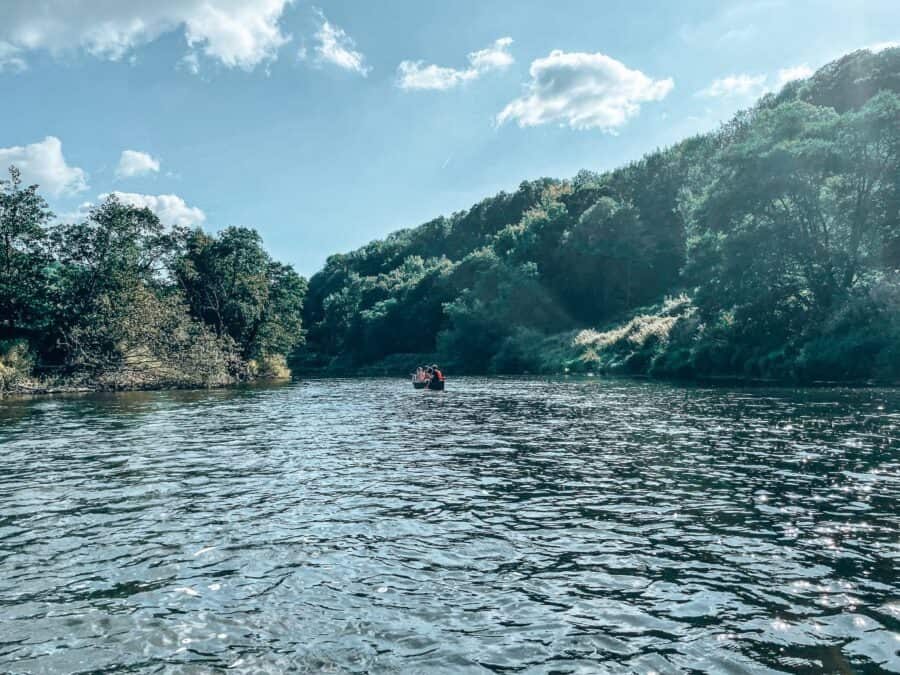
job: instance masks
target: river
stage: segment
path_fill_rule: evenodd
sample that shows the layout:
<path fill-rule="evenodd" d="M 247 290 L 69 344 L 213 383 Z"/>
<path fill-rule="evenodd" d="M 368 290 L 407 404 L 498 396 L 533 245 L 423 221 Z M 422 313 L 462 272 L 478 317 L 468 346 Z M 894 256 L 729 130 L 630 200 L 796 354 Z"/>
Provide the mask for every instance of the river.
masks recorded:
<path fill-rule="evenodd" d="M 0 671 L 47 673 L 130 669 L 139 672 L 212 672 L 229 666 L 237 672 L 686 672 L 900 672 L 900 391 L 888 389 L 757 389 L 694 387 L 620 379 L 452 378 L 445 393 L 414 391 L 405 379 L 312 380 L 271 387 L 194 392 L 147 392 L 0 401 Z"/>

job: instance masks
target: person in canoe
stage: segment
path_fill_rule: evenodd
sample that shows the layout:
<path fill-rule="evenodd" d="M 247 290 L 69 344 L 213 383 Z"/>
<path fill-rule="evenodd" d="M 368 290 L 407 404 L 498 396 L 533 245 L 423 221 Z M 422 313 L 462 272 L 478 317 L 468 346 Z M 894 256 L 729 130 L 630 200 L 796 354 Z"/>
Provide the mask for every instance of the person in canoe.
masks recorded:
<path fill-rule="evenodd" d="M 445 381 L 443 373 L 435 363 L 429 367 L 430 374 L 430 378 L 428 382 L 428 388 L 432 390 L 443 391 Z"/>
<path fill-rule="evenodd" d="M 413 383 L 414 388 L 421 389 L 425 388 L 428 384 L 429 378 L 424 367 L 418 366 L 416 370 L 412 377 Z"/>
<path fill-rule="evenodd" d="M 442 372 L 436 364 L 417 367 L 416 371 L 412 376 L 413 386 L 417 389 L 428 389 L 442 391 L 444 388 L 444 376 Z"/>

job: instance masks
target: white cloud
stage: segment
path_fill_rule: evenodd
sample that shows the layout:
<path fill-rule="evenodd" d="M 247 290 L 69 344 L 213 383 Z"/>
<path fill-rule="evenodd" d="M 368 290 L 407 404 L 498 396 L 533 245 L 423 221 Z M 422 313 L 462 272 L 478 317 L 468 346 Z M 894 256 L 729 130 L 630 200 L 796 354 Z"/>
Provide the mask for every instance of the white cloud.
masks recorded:
<path fill-rule="evenodd" d="M 504 37 L 497 40 L 489 47 L 468 54 L 469 67 L 463 70 L 431 64 L 426 65 L 423 61 L 415 61 L 403 60 L 398 67 L 398 87 L 409 90 L 447 90 L 464 82 L 476 79 L 485 73 L 496 70 L 503 70 L 513 63 L 514 59 L 508 50 L 513 41 L 511 37 Z"/>
<path fill-rule="evenodd" d="M 119 60 L 135 48 L 153 41 L 166 33 L 182 29 L 189 47 L 227 66 L 249 70 L 261 63 L 275 58 L 277 50 L 290 39 L 281 32 L 279 21 L 284 9 L 293 0 L 130 0 L 126 2 L 114 0 L 30 0 L 26 2 L 0 2 L 0 41 L 22 51 L 43 49 L 59 55 L 67 51 L 82 49 L 99 58 Z"/>
<path fill-rule="evenodd" d="M 42 141 L 23 146 L 15 146 L 7 148 L 0 148 L 0 168 L 14 165 L 21 171 L 23 182 L 27 184 L 38 184 L 42 190 L 54 197 L 58 197 L 65 194 L 73 194 L 87 189 L 86 174 L 80 167 L 68 166 L 62 152 L 62 143 L 58 137 L 48 136 Z"/>
<path fill-rule="evenodd" d="M 508 50 L 513 41 L 509 36 L 497 39 L 490 47 L 470 53 L 468 57 L 473 69 L 481 73 L 498 69 L 504 69 L 512 64 L 514 61 L 513 57 L 509 54 Z"/>
<path fill-rule="evenodd" d="M 193 226 L 202 224 L 206 218 L 204 212 L 198 208 L 188 206 L 182 198 L 173 194 L 153 195 L 113 191 L 112 195 L 116 196 L 121 202 L 141 208 L 148 208 L 155 213 L 163 224 L 168 225 Z M 104 193 L 98 196 L 101 201 L 107 198 L 110 193 Z"/>
<path fill-rule="evenodd" d="M 94 205 L 92 201 L 85 201 L 73 210 L 55 213 L 55 223 L 71 223 L 82 222 L 89 216 L 90 210 Z"/>
<path fill-rule="evenodd" d="M 138 176 L 153 172 L 158 173 L 160 168 L 160 161 L 148 154 L 143 152 L 132 150 L 124 150 L 121 154 L 119 162 L 116 170 L 116 175 L 122 178 L 126 178 Z"/>
<path fill-rule="evenodd" d="M 346 70 L 356 72 L 365 77 L 370 72 L 371 68 L 365 64 L 365 58 L 363 54 L 355 49 L 355 43 L 351 37 L 346 34 L 344 30 L 330 23 L 319 10 L 320 25 L 314 36 L 316 42 L 315 51 L 317 63 L 330 63 Z"/>
<path fill-rule="evenodd" d="M 764 94 L 772 90 L 769 78 L 764 74 L 755 75 L 745 74 L 732 74 L 725 77 L 716 79 L 707 87 L 697 92 L 697 96 L 708 98 L 753 98 Z M 814 74 L 814 70 L 806 63 L 798 65 L 779 69 L 774 79 L 774 84 L 776 91 L 789 82 L 807 78 Z"/>
<path fill-rule="evenodd" d="M 868 50 L 874 53 L 878 53 L 885 50 L 900 47 L 900 41 L 887 41 L 874 44 L 867 47 Z"/>
<path fill-rule="evenodd" d="M 27 63 L 21 55 L 21 49 L 7 42 L 0 40 L 0 73 L 9 72 L 15 73 L 23 71 L 27 69 Z"/>
<path fill-rule="evenodd" d="M 565 124 L 574 129 L 598 128 L 607 131 L 613 131 L 639 112 L 641 103 L 663 99 L 675 87 L 672 79 L 654 80 L 638 70 L 631 69 L 620 62 L 601 53 L 568 53 L 555 49 L 546 57 L 533 61 L 530 67 L 531 80 L 525 95 L 509 103 L 496 117 L 498 124 L 514 119 L 522 127 L 551 123 Z"/>
<path fill-rule="evenodd" d="M 806 64 L 801 64 L 801 65 L 780 69 L 778 72 L 778 86 L 780 87 L 787 83 L 795 80 L 808 78 L 814 73 L 813 69 Z"/>
<path fill-rule="evenodd" d="M 742 96 L 755 96 L 765 91 L 766 75 L 733 74 L 715 80 L 706 88 L 697 93 L 701 96 L 715 98 Z"/>
<path fill-rule="evenodd" d="M 200 63 L 199 58 L 196 52 L 189 52 L 178 62 L 178 67 L 183 67 L 193 74 L 196 75 L 200 73 Z"/>
<path fill-rule="evenodd" d="M 443 67 L 432 64 L 426 65 L 422 62 L 404 61 L 399 64 L 397 73 L 398 77 L 397 83 L 400 88 L 408 90 L 447 90 L 472 77 L 468 71 L 462 71 L 447 67 Z"/>

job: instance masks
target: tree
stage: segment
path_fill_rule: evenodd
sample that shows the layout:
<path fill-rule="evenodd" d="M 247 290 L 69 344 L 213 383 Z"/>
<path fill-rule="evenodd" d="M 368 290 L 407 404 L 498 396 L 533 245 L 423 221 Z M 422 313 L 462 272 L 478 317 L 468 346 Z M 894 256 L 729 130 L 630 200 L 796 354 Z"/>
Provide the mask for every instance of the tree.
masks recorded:
<path fill-rule="evenodd" d="M 173 263 L 173 273 L 184 293 L 193 315 L 215 328 L 219 335 L 227 335 L 235 341 L 246 359 L 275 353 L 286 355 L 302 343 L 301 317 L 306 281 L 289 267 L 273 262 L 262 246 L 260 237 L 256 230 L 231 226 L 214 237 L 197 230 L 187 233 L 182 255 Z"/>
<path fill-rule="evenodd" d="M 877 264 L 885 237 L 897 226 L 898 125 L 900 121 L 900 101 L 895 94 L 882 93 L 860 110 L 838 115 L 832 110 L 794 101 L 759 114 L 746 138 L 723 151 L 720 158 L 721 173 L 709 186 L 696 212 L 700 234 L 694 241 L 692 270 L 714 282 L 709 297 L 719 306 L 739 305 L 768 316 L 791 303 L 803 311 L 826 312 L 859 281 L 861 265 Z M 780 298 L 764 292 L 768 288 L 780 294 Z M 715 259 L 719 259 L 712 271 L 707 266 Z M 721 238 L 701 233 L 721 233 Z"/>
<path fill-rule="evenodd" d="M 87 219 L 79 223 L 61 225 L 53 229 L 51 236 L 56 261 L 60 264 L 59 280 L 56 286 L 63 310 L 69 319 L 89 310 L 96 298 L 103 294 L 114 294 L 144 283 L 154 285 L 161 283 L 167 260 L 175 244 L 173 238 L 167 234 L 156 215 L 148 208 L 138 208 L 123 203 L 112 194 L 99 206 L 91 209 Z"/>
<path fill-rule="evenodd" d="M 22 187 L 19 169 L 10 166 L 8 180 L 0 180 L 0 339 L 30 336 L 35 337 L 47 327 L 48 309 L 48 266 L 51 262 L 45 227 L 53 216 L 43 198 L 38 194 L 36 185 Z"/>
<path fill-rule="evenodd" d="M 109 388 L 128 388 L 175 383 L 194 386 L 222 385 L 247 376 L 246 367 L 235 352 L 233 341 L 226 336 L 218 336 L 207 326 L 191 317 L 183 300 L 178 294 L 159 294 L 145 284 L 138 283 L 129 288 L 120 288 L 114 292 L 104 291 L 97 296 L 89 309 L 64 335 L 70 365 L 80 372 L 86 372 Z"/>

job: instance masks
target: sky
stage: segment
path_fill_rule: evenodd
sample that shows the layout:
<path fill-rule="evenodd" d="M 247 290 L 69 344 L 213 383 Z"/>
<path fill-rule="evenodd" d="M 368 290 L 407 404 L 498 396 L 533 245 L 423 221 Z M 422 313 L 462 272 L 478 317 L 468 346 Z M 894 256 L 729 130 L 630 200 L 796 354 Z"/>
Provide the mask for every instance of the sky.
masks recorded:
<path fill-rule="evenodd" d="M 348 251 L 390 232 L 458 211 L 524 180 L 611 169 L 692 134 L 710 130 L 765 92 L 858 48 L 878 49 L 900 42 L 900 3 L 896 0 L 684 0 L 680 1 L 456 0 L 452 2 L 323 0 L 315 4 L 297 0 L 0 0 L 0 165 L 18 165 L 28 183 L 38 183 L 60 221 L 78 219 L 108 194 L 154 210 L 166 224 L 199 225 L 213 231 L 235 224 L 257 228 L 273 256 L 310 276 L 334 253 Z"/>

